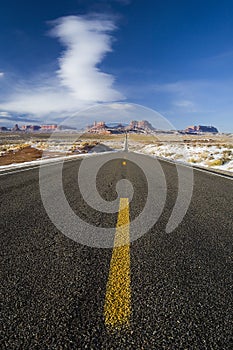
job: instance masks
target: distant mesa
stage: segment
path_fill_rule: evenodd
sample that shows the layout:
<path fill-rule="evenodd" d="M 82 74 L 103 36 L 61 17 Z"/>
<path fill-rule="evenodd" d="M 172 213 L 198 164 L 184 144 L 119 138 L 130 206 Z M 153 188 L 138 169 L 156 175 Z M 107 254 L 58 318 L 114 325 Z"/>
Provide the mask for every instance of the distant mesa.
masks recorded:
<path fill-rule="evenodd" d="M 174 133 L 187 134 L 218 133 L 218 129 L 213 126 L 196 125 L 192 126 L 188 126 L 186 129 L 177 131 L 177 130 L 164 131 L 154 128 L 151 123 L 146 120 L 136 121 L 138 120 L 133 120 L 128 124 L 116 123 L 112 122 L 108 123 L 103 121 L 94 122 L 92 125 L 88 125 L 86 129 L 86 133 L 99 134 L 121 134 L 126 132 L 131 133 L 143 134 L 160 133 L 164 133 L 169 134 Z M 11 129 L 4 126 L 0 126 L 0 132 L 5 132 L 9 131 L 18 132 L 42 132 L 65 131 L 77 131 L 77 129 L 69 126 L 53 124 L 31 125 L 33 124 L 18 126 L 20 125 L 16 124 Z"/>
<path fill-rule="evenodd" d="M 126 130 L 136 130 L 144 132 L 151 132 L 157 130 L 152 126 L 153 125 L 146 120 L 138 121 L 133 120 L 133 122 L 132 120 L 127 128 L 126 126 Z"/>
<path fill-rule="evenodd" d="M 8 131 L 10 130 L 6 127 L 2 126 L 1 128 L 0 126 L 0 132 Z"/>
<path fill-rule="evenodd" d="M 22 125 L 20 128 L 18 124 L 15 124 L 14 127 L 10 128 L 4 127 L 5 126 L 0 127 L 0 131 L 9 131 L 18 132 L 25 131 L 23 132 L 34 131 L 54 131 L 59 129 L 57 128 L 59 128 L 57 124 L 45 125 Z"/>
<path fill-rule="evenodd" d="M 97 122 L 95 121 L 93 125 L 89 125 L 88 124 L 87 129 L 86 131 L 90 133 L 105 134 L 109 134 L 113 133 L 111 131 L 112 128 L 108 128 L 104 121 Z"/>
<path fill-rule="evenodd" d="M 38 125 L 24 125 L 20 128 L 24 131 L 36 131 L 41 129 L 42 128 Z"/>
<path fill-rule="evenodd" d="M 20 131 L 20 129 L 18 125 L 19 124 L 15 124 L 15 125 L 12 130 L 13 131 Z"/>
<path fill-rule="evenodd" d="M 87 132 L 97 134 L 118 134 L 127 132 L 132 133 L 140 133 L 144 134 L 157 133 L 173 133 L 190 134 L 213 133 L 218 133 L 218 129 L 216 127 L 212 126 L 196 125 L 198 126 L 190 126 L 183 130 L 178 131 L 174 130 L 166 131 L 159 130 L 153 127 L 151 123 L 146 120 L 139 121 L 133 120 L 127 125 L 117 124 L 111 123 L 107 124 L 105 121 L 96 122 L 92 125 L 87 126 Z"/>
<path fill-rule="evenodd" d="M 110 123 L 108 126 L 104 121 L 96 122 L 95 121 L 93 125 L 88 125 L 86 131 L 90 133 L 105 134 L 119 134 L 127 132 L 140 133 L 150 133 L 156 130 L 149 122 L 145 120 L 140 121 L 132 120 L 128 125 L 118 124 L 114 125 L 114 123 Z"/>
<path fill-rule="evenodd" d="M 218 133 L 218 129 L 216 127 L 212 126 L 207 126 L 200 125 L 196 126 L 191 126 L 187 127 L 184 131 L 186 133 L 192 134 L 207 133 Z"/>
<path fill-rule="evenodd" d="M 17 132 L 32 132 L 36 131 L 45 132 L 50 132 L 62 130 L 76 130 L 76 128 L 69 127 L 69 126 L 53 124 L 35 125 L 23 125 L 19 127 L 18 123 L 13 126 L 15 127 L 9 128 L 8 128 L 4 126 L 0 127 L 0 132 L 10 131 Z"/>
<path fill-rule="evenodd" d="M 40 128 L 42 130 L 50 130 L 54 131 L 58 129 L 58 125 L 56 124 L 47 125 L 45 124 L 46 125 L 41 125 Z"/>
<path fill-rule="evenodd" d="M 58 129 L 58 125 L 56 124 L 46 124 L 44 125 L 23 125 L 21 128 L 22 131 L 40 131 L 38 130 L 43 131 L 54 131 Z"/>

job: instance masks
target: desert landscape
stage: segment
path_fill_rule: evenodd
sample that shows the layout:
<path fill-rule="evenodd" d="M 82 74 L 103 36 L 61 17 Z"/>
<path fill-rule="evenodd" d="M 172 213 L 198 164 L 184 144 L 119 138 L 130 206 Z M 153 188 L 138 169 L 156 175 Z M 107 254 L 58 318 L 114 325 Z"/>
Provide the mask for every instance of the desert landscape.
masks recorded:
<path fill-rule="evenodd" d="M 114 134 L 110 135 L 106 134 L 74 133 L 64 133 L 61 132 L 57 133 L 0 133 L 0 168 L 2 169 L 7 166 L 20 164 L 24 162 L 32 162 L 36 160 L 63 157 L 68 157 L 77 154 L 96 153 L 122 149 L 124 144 L 125 134 Z M 139 152 L 148 155 L 167 159 L 175 161 L 225 172 L 233 173 L 233 134 L 211 134 L 199 135 L 159 133 L 149 134 L 128 133 L 128 143 L 129 151 Z"/>

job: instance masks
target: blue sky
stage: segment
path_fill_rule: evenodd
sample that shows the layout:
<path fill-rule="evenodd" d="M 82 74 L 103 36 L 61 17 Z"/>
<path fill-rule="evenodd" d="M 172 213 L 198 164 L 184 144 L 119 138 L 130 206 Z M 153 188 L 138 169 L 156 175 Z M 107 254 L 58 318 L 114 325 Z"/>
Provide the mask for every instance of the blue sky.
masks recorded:
<path fill-rule="evenodd" d="M 54 1 L 50 0 L 32 1 L 1 0 L 0 5 L 0 125 L 11 125 L 18 120 L 20 125 L 27 122 L 56 122 L 82 109 L 97 103 L 133 102 L 154 109 L 163 115 L 178 129 L 194 124 L 216 125 L 221 131 L 233 132 L 233 3 L 229 0 L 216 1 L 202 0 L 172 0 L 146 1 L 130 0 L 87 1 L 78 0 Z M 80 121 L 85 126 L 89 121 L 79 115 Z M 146 115 L 141 115 L 144 120 Z"/>

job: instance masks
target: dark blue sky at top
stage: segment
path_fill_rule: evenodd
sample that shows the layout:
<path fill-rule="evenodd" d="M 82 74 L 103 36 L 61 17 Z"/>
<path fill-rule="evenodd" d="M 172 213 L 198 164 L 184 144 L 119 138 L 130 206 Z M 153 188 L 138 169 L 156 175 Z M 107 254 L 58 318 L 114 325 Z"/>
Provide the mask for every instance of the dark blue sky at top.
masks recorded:
<path fill-rule="evenodd" d="M 141 104 L 155 109 L 169 119 L 176 127 L 180 128 L 190 124 L 197 124 L 202 123 L 215 125 L 224 131 L 233 131 L 233 1 L 229 0 L 216 1 L 202 0 L 169 0 L 141 1 L 137 0 L 127 1 L 88 1 L 74 0 L 54 1 L 48 0 L 32 1 L 0 0 L 0 71 L 4 72 L 6 77 L 4 82 L 0 83 L 0 92 L 3 96 L 8 93 L 14 80 L 24 82 L 38 74 L 46 74 L 57 69 L 57 60 L 61 51 L 61 47 L 58 41 L 48 35 L 50 21 L 63 16 L 93 13 L 106 13 L 116 17 L 117 30 L 114 31 L 113 52 L 107 54 L 100 66 L 101 70 L 115 76 L 115 87 L 125 95 L 128 101 Z"/>

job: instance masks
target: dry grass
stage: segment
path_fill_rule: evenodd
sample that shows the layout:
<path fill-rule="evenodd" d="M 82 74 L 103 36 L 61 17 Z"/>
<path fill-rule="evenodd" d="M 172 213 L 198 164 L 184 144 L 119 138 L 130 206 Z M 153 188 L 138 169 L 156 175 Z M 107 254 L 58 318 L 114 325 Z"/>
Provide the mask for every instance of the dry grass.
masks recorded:
<path fill-rule="evenodd" d="M 203 160 L 200 158 L 196 158 L 192 157 L 187 160 L 190 164 L 191 163 L 196 164 L 201 162 Z"/>
<path fill-rule="evenodd" d="M 220 166 L 224 164 L 222 159 L 216 159 L 218 160 L 206 161 L 206 164 L 211 167 L 216 166 Z"/>
<path fill-rule="evenodd" d="M 129 134 L 128 137 L 129 143 L 132 142 L 140 142 L 146 144 L 151 144 L 159 142 L 159 140 L 155 135 L 139 134 Z"/>
<path fill-rule="evenodd" d="M 49 138 L 57 140 L 69 141 L 88 140 L 92 140 L 101 141 L 108 140 L 117 141 L 124 140 L 124 134 L 118 134 L 106 135 L 86 133 L 72 133 L 56 132 L 52 134 L 50 133 L 25 133 L 21 132 L 17 133 L 11 132 L 0 132 L 0 144 L 11 143 L 25 143 L 29 141 L 37 142 L 44 141 L 48 141 Z M 202 135 L 189 135 L 171 134 L 160 133 L 156 134 L 128 134 L 129 141 L 136 142 L 153 143 L 157 143 L 161 142 L 161 144 L 173 142 L 180 142 L 192 145 L 196 144 L 200 144 L 217 145 L 231 149 L 233 148 L 233 135 L 214 135 L 210 134 Z"/>

